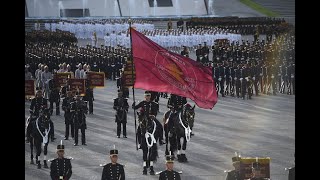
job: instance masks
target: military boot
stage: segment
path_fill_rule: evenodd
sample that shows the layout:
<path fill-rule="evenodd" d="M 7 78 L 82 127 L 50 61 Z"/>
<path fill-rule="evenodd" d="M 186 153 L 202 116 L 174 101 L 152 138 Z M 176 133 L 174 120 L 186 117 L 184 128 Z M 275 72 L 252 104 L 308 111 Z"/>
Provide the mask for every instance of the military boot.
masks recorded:
<path fill-rule="evenodd" d="M 143 168 L 143 175 L 147 175 L 147 167 L 145 165 Z"/>
<path fill-rule="evenodd" d="M 37 168 L 40 169 L 41 169 L 41 164 L 39 159 L 37 162 Z"/>
<path fill-rule="evenodd" d="M 153 167 L 154 166 L 150 166 L 149 174 L 151 175 L 155 175 L 155 173 Z"/>
<path fill-rule="evenodd" d="M 44 160 L 44 166 L 42 167 L 47 168 L 49 168 L 47 164 L 47 162 L 48 161 Z"/>
<path fill-rule="evenodd" d="M 32 153 L 31 158 L 30 164 L 34 164 L 33 154 Z"/>

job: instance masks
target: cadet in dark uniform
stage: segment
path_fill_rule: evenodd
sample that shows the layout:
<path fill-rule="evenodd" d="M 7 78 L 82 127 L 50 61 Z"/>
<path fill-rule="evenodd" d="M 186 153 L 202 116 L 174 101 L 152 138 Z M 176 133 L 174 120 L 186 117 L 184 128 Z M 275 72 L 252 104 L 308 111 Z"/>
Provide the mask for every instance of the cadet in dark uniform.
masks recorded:
<path fill-rule="evenodd" d="M 56 110 L 56 115 L 60 115 L 60 89 L 57 89 L 60 87 L 57 87 L 55 82 L 53 79 L 49 81 L 49 87 L 50 91 L 49 92 L 50 112 L 51 116 L 53 113 L 53 105 L 55 102 Z"/>
<path fill-rule="evenodd" d="M 189 57 L 189 52 L 186 46 L 183 46 L 183 49 L 180 54 L 183 56 L 188 57 Z"/>
<path fill-rule="evenodd" d="M 181 111 L 182 111 L 184 105 L 187 104 L 187 100 L 186 97 L 178 96 L 180 95 L 171 94 L 167 104 L 167 106 L 171 111 L 171 113 L 169 117 L 167 118 L 168 120 L 169 121 L 171 118 L 172 117 L 177 114 Z M 168 122 L 163 122 L 166 124 L 170 123 Z M 190 124 L 190 127 L 192 130 L 191 126 Z M 193 133 L 192 135 L 194 135 Z"/>
<path fill-rule="evenodd" d="M 136 106 L 134 102 L 132 105 L 132 108 L 135 109 L 141 108 L 139 113 L 138 114 L 139 120 L 142 120 L 144 116 L 151 118 L 153 115 L 155 122 L 158 124 L 156 125 L 160 133 L 159 136 L 159 144 L 162 145 L 166 143 L 164 142 L 163 141 L 163 127 L 161 123 L 155 118 L 157 115 L 159 107 L 158 104 L 152 101 L 151 100 L 151 95 L 150 91 L 145 91 L 145 95 L 144 93 L 146 99 L 143 101 L 142 101 L 137 105 Z M 138 141 L 140 145 L 141 140 L 139 135 L 138 138 L 139 136 Z M 141 130 L 137 130 L 137 133 L 141 132 L 139 131 Z"/>
<path fill-rule="evenodd" d="M 103 167 L 102 177 L 101 180 L 125 180 L 125 175 L 124 166 L 120 164 L 117 163 L 118 157 L 118 150 L 114 149 L 112 150 L 110 150 L 110 155 L 111 163 L 103 165 L 104 169 Z"/>
<path fill-rule="evenodd" d="M 202 58 L 202 47 L 200 43 L 197 50 L 196 48 L 196 57 L 197 57 L 196 61 L 200 63 Z"/>
<path fill-rule="evenodd" d="M 159 178 L 159 180 L 181 180 L 180 174 L 177 172 L 173 170 L 174 162 L 174 156 L 172 155 L 167 155 L 166 158 L 166 170 L 161 172 Z"/>
<path fill-rule="evenodd" d="M 240 177 L 240 157 L 235 156 L 237 157 L 232 157 L 232 162 L 235 169 L 234 170 L 228 171 L 226 178 L 226 180 L 238 180 L 242 179 Z"/>
<path fill-rule="evenodd" d="M 119 92 L 118 93 L 118 97 L 114 99 L 114 103 L 113 108 L 114 109 L 117 111 L 115 117 L 116 117 L 115 121 L 117 124 L 117 137 L 120 138 L 121 130 L 121 123 L 123 126 L 123 137 L 127 139 L 126 132 L 127 114 L 129 106 L 127 101 L 128 99 L 123 97 L 123 93 L 121 91 Z"/>
<path fill-rule="evenodd" d="M 70 125 L 71 127 L 71 137 L 74 138 L 74 124 L 72 118 L 72 113 L 70 112 L 71 104 L 74 100 L 72 96 L 72 91 L 67 91 L 67 97 L 64 98 L 62 104 L 62 109 L 63 109 L 65 113 L 64 113 L 66 129 L 65 127 L 65 140 L 68 140 L 69 134 Z"/>
<path fill-rule="evenodd" d="M 55 159 L 51 161 L 50 171 L 50 175 L 52 180 L 68 180 L 70 179 L 72 174 L 72 170 L 71 159 L 65 158 L 64 157 L 64 145 L 59 145 L 58 144 L 57 149 L 58 158 Z"/>
<path fill-rule="evenodd" d="M 88 102 L 89 106 L 89 114 L 93 114 L 93 103 L 94 99 L 93 90 L 90 86 L 90 84 L 88 80 L 86 80 L 86 92 L 84 98 L 83 96 L 83 100 Z"/>
<path fill-rule="evenodd" d="M 31 100 L 31 103 L 29 111 L 31 115 L 31 116 L 38 117 L 39 117 L 39 112 L 42 110 L 46 109 L 48 106 L 48 104 L 47 99 L 43 98 L 43 95 L 41 90 L 37 90 L 36 93 L 36 97 Z M 54 125 L 52 121 L 50 119 L 50 125 L 51 129 L 49 135 L 51 138 L 51 140 L 53 143 L 56 138 L 54 138 Z M 28 130 L 27 131 L 27 142 L 29 142 L 29 135 L 30 135 Z M 35 117 L 34 119 L 30 119 L 30 121 L 37 119 Z M 28 129 L 28 127 L 26 128 Z"/>
<path fill-rule="evenodd" d="M 80 95 L 76 95 L 75 98 L 75 102 L 74 100 L 71 104 L 71 112 L 74 114 L 72 114 L 74 126 L 74 139 L 75 141 L 74 146 L 77 146 L 78 144 L 78 134 L 79 128 L 81 131 L 81 137 L 82 145 L 86 145 L 85 134 L 86 124 L 86 120 L 85 113 L 87 113 L 87 107 L 86 103 L 82 100 Z"/>

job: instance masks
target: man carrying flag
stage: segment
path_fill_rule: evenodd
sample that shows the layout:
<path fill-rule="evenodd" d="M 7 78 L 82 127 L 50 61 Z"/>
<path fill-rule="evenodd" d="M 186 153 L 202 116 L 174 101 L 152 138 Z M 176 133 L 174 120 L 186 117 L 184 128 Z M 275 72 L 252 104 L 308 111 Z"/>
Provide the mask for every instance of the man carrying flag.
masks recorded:
<path fill-rule="evenodd" d="M 202 66 L 201 64 L 181 55 L 171 52 L 152 41 L 142 34 L 132 28 L 131 27 L 132 51 L 136 74 L 134 88 L 160 92 L 165 92 L 175 94 L 184 97 L 192 99 L 200 108 L 211 109 L 213 108 L 217 101 L 217 96 L 211 70 L 207 67 Z"/>

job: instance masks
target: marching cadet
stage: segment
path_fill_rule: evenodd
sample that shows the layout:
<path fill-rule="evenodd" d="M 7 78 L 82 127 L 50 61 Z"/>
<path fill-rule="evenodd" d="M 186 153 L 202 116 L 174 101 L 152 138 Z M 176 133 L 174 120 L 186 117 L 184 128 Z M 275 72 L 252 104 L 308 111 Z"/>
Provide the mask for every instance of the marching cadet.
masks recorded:
<path fill-rule="evenodd" d="M 117 111 L 115 116 L 116 116 L 115 122 L 117 123 L 117 137 L 120 138 L 121 130 L 121 123 L 123 126 L 123 137 L 127 139 L 126 132 L 127 114 L 129 106 L 127 101 L 128 99 L 123 97 L 123 94 L 120 90 L 118 93 L 118 97 L 114 99 L 114 103 L 113 108 L 114 109 Z"/>
<path fill-rule="evenodd" d="M 84 98 L 83 96 L 83 100 L 88 102 L 89 106 L 89 114 L 93 114 L 93 104 L 94 98 L 93 93 L 93 89 L 94 88 L 90 87 L 90 81 L 88 80 L 86 80 L 86 92 Z"/>
<path fill-rule="evenodd" d="M 58 158 L 51 160 L 50 173 L 51 179 L 54 180 L 68 180 L 71 178 L 72 174 L 72 170 L 71 159 L 67 158 L 64 158 L 64 153 L 65 153 L 64 149 L 65 149 L 64 145 L 61 144 L 57 146 L 57 150 Z"/>
<path fill-rule="evenodd" d="M 189 57 L 189 52 L 186 46 L 183 46 L 183 49 L 180 54 L 183 56 L 188 57 Z"/>
<path fill-rule="evenodd" d="M 161 123 L 155 118 L 157 116 L 158 110 L 158 104 L 152 101 L 151 100 L 151 95 L 150 91 L 145 91 L 145 100 L 142 101 L 137 105 L 136 106 L 134 101 L 131 108 L 136 109 L 141 108 L 138 117 L 139 115 L 139 120 L 143 120 L 141 119 L 145 116 L 148 118 L 154 118 L 154 119 L 157 124 L 157 128 L 159 128 L 159 132 L 162 133 L 158 136 L 160 136 L 159 140 L 159 144 L 162 145 L 166 143 L 164 142 L 163 141 L 163 127 Z M 139 130 L 136 132 L 138 133 L 141 131 Z M 138 138 L 139 142 L 142 142 L 139 140 Z M 138 137 L 140 137 L 139 135 Z"/>
<path fill-rule="evenodd" d="M 220 89 L 220 94 L 223 96 L 221 97 L 225 97 L 224 90 L 225 73 L 225 68 L 220 64 L 222 63 L 218 63 L 218 70 L 219 71 L 215 72 L 216 78 L 218 78 Z"/>
<path fill-rule="evenodd" d="M 114 149 L 110 150 L 110 157 L 111 163 L 110 163 L 103 165 L 102 177 L 101 180 L 125 180 L 125 175 L 124 166 L 118 163 L 117 164 L 118 158 L 118 150 Z"/>
<path fill-rule="evenodd" d="M 66 128 L 65 129 L 65 136 L 64 140 L 68 140 L 69 134 L 70 125 L 71 127 L 71 137 L 74 138 L 74 124 L 72 118 L 72 113 L 70 112 L 71 104 L 72 100 L 73 102 L 72 91 L 68 90 L 67 92 L 67 96 L 63 99 L 62 106 L 63 111 L 64 109 L 65 124 Z"/>
<path fill-rule="evenodd" d="M 200 43 L 197 50 L 196 48 L 196 57 L 197 57 L 196 61 L 200 63 L 202 58 L 202 47 Z"/>
<path fill-rule="evenodd" d="M 240 177 L 240 160 L 241 158 L 237 156 L 233 157 L 232 158 L 232 165 L 233 165 L 235 169 L 227 172 L 226 180 L 238 180 L 242 179 Z"/>
<path fill-rule="evenodd" d="M 58 88 L 54 79 L 52 79 L 51 81 L 50 79 L 49 86 L 49 99 L 50 105 L 49 110 L 50 108 L 50 115 L 54 114 L 53 113 L 53 105 L 55 102 L 56 110 L 56 115 L 60 115 L 60 92 Z"/>
<path fill-rule="evenodd" d="M 79 128 L 81 131 L 81 137 L 82 145 L 86 145 L 85 130 L 87 128 L 86 125 L 86 120 L 85 113 L 87 113 L 87 107 L 86 103 L 82 100 L 80 95 L 78 94 L 76 95 L 75 96 L 75 102 L 74 100 L 71 104 L 71 112 L 73 113 L 72 118 L 73 116 L 74 130 L 74 139 L 75 141 L 74 146 L 78 146 L 78 136 Z"/>
<path fill-rule="evenodd" d="M 201 60 L 202 64 L 208 63 L 209 61 L 209 49 L 205 41 L 204 44 L 204 45 L 201 49 L 202 59 Z"/>
<path fill-rule="evenodd" d="M 230 95 L 229 94 L 231 87 L 231 83 L 230 78 L 231 80 L 231 74 L 230 70 L 231 66 L 230 68 L 228 61 L 224 61 L 224 70 L 225 74 L 224 76 L 226 83 L 226 87 L 224 91 L 225 96 L 226 95 Z"/>
<path fill-rule="evenodd" d="M 161 172 L 159 178 L 159 180 L 181 180 L 180 174 L 176 171 L 173 170 L 174 164 L 174 155 L 171 155 L 171 152 L 170 155 L 166 155 L 166 170 Z"/>

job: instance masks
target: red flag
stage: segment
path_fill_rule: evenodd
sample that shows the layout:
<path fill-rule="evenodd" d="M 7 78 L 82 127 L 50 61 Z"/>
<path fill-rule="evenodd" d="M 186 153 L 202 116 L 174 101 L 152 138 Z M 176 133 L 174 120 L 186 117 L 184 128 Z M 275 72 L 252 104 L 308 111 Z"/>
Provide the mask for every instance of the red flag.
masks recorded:
<path fill-rule="evenodd" d="M 217 101 L 217 95 L 212 76 L 212 72 L 210 68 L 203 66 L 199 63 L 193 60 L 178 54 L 169 51 L 149 39 L 139 32 L 132 28 L 131 27 L 132 46 L 133 56 L 136 74 L 136 77 L 134 87 L 137 88 L 159 92 L 166 92 L 171 93 L 192 99 L 200 108 L 211 109 L 213 108 Z"/>

